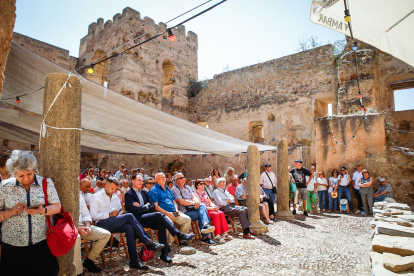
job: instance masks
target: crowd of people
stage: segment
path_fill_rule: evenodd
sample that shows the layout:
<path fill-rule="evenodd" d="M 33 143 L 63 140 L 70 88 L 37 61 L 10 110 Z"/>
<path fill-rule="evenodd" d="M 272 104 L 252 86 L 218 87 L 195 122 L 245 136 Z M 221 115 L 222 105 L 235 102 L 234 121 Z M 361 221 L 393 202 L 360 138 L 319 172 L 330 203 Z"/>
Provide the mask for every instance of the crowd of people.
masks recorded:
<path fill-rule="evenodd" d="M 133 169 L 130 174 L 122 163 L 114 174 L 105 169 L 98 171 L 91 168 L 80 173 L 79 178 L 79 212 L 78 237 L 75 244 L 75 262 L 77 275 L 83 275 L 84 268 L 91 272 L 99 272 L 100 268 L 94 262 L 105 247 L 116 246 L 116 240 L 110 241 L 112 233 L 125 233 L 130 268 L 145 270 L 150 268 L 141 263 L 137 248 L 137 238 L 148 251 L 160 251 L 159 259 L 167 263 L 173 263 L 169 255 L 174 237 L 180 245 L 188 245 L 197 230 L 201 233 L 201 243 L 208 245 L 222 244 L 232 239 L 229 225 L 235 216 L 240 222 L 243 239 L 256 239 L 250 228 L 249 211 L 247 205 L 246 182 L 247 174 L 246 170 L 237 175 L 232 167 L 228 168 L 222 178 L 218 169 L 213 169 L 209 177 L 193 180 L 187 179 L 182 172 L 164 173 L 160 170 L 155 174 L 147 175 L 144 168 Z M 45 217 L 60 213 L 60 200 L 52 179 L 47 179 L 47 206 L 45 206 L 45 195 L 42 187 L 43 177 L 37 174 L 37 160 L 31 152 L 16 150 L 11 155 L 5 154 L 0 157 L 0 172 L 2 181 L 0 187 L 0 230 L 2 242 L 0 268 L 0 275 L 29 275 L 34 269 L 41 275 L 58 275 L 59 267 L 55 256 L 51 254 L 46 241 L 47 226 Z M 351 188 L 358 199 L 358 213 L 367 214 L 372 212 L 373 202 L 380 201 L 393 196 L 391 185 L 381 178 L 381 184 L 377 192 L 373 192 L 373 177 L 359 164 L 351 177 L 346 167 L 331 172 L 331 176 L 327 179 L 323 171 L 316 173 L 315 167 L 303 168 L 301 160 L 296 160 L 296 167 L 289 171 L 290 197 L 293 207 L 292 213 L 296 215 L 296 205 L 301 197 L 305 215 L 313 209 L 319 200 L 319 211 L 326 211 L 326 197 L 328 196 L 329 212 L 337 212 L 339 208 L 338 200 L 346 196 L 351 211 L 353 206 L 351 195 Z M 270 164 L 266 164 L 263 172 L 260 177 L 260 201 L 259 208 L 262 221 L 267 224 L 273 224 L 275 219 L 275 202 L 277 191 L 277 180 Z M 81 239 L 94 241 L 93 246 L 86 258 L 81 262 Z M 157 230 L 159 241 L 153 241 L 145 228 Z M 192 229 L 194 233 L 189 233 L 192 221 L 198 221 L 198 229 Z M 22 256 L 32 256 L 25 259 L 25 266 L 20 265 Z"/>
<path fill-rule="evenodd" d="M 341 205 L 348 206 L 346 210 L 353 214 L 354 206 L 352 199 L 351 192 L 352 190 L 358 201 L 358 205 L 356 214 L 368 215 L 372 214 L 373 202 L 383 201 L 387 198 L 393 198 L 392 186 L 383 178 L 379 179 L 380 184 L 377 192 L 374 193 L 373 183 L 375 178 L 369 175 L 369 171 L 363 168 L 361 164 L 357 164 L 356 168 L 351 177 L 346 167 L 342 167 L 339 171 L 333 168 L 328 179 L 323 170 L 316 173 L 316 169 L 313 165 L 309 171 L 307 168 L 302 167 L 302 160 L 295 160 L 296 167 L 289 171 L 289 176 L 291 183 L 290 190 L 291 194 L 290 198 L 293 204 L 293 214 L 296 214 L 296 205 L 300 196 L 303 202 L 304 215 L 307 216 L 309 211 L 312 211 L 319 201 L 319 212 L 342 212 Z M 344 196 L 346 197 L 345 204 L 340 202 Z M 325 201 L 328 194 L 328 207 Z"/>

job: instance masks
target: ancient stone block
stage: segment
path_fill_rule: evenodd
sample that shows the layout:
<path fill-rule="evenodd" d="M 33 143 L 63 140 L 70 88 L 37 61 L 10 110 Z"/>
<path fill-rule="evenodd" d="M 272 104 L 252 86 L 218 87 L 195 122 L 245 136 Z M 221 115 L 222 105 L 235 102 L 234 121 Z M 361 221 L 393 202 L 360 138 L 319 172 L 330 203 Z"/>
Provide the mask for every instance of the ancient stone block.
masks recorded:
<path fill-rule="evenodd" d="M 401 272 L 414 268 L 414 256 L 408 256 L 404 257 L 397 255 L 389 253 L 383 253 L 383 264 L 385 268 L 391 271 L 396 272 Z"/>
<path fill-rule="evenodd" d="M 414 237 L 414 228 L 411 228 L 385 222 L 381 221 L 377 221 L 376 224 L 376 229 L 379 234 L 383 234 L 395 236 L 408 237 Z"/>
<path fill-rule="evenodd" d="M 385 235 L 379 235 L 375 236 L 372 243 L 372 250 L 381 253 L 386 252 L 396 254 L 402 256 L 407 256 L 414 255 L 414 238 L 401 237 Z"/>

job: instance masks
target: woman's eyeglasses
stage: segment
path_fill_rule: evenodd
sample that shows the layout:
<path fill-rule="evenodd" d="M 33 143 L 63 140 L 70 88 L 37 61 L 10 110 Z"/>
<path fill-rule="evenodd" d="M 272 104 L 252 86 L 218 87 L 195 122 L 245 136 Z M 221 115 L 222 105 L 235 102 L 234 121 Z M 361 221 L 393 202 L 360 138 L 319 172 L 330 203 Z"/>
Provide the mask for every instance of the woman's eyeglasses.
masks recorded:
<path fill-rule="evenodd" d="M 205 183 L 203 182 L 198 183 L 201 185 L 205 185 Z"/>

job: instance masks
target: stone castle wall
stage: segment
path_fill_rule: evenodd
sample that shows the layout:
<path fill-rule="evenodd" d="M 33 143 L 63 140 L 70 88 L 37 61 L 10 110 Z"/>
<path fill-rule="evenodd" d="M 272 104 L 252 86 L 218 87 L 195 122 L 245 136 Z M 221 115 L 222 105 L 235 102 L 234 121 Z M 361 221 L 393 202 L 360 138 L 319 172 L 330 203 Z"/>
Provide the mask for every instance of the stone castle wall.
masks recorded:
<path fill-rule="evenodd" d="M 198 77 L 197 61 L 198 39 L 196 34 L 190 31 L 187 34 L 184 26 L 180 26 L 174 31 L 176 38 L 175 42 L 170 42 L 166 33 L 159 37 L 138 47 L 132 49 L 115 58 L 109 60 L 95 66 L 93 74 L 89 74 L 84 70 L 82 75 L 102 85 L 107 82 L 108 88 L 136 100 L 179 117 L 187 119 L 188 107 L 187 87 L 191 78 L 197 81 Z M 145 16 L 142 20 L 139 12 L 128 7 L 123 10 L 122 14 L 116 14 L 113 19 L 105 22 L 101 17 L 96 22 L 89 25 L 88 34 L 81 40 L 79 54 L 79 66 L 87 64 L 105 54 L 112 55 L 126 49 L 132 45 L 143 41 L 166 29 L 166 25 L 162 23 L 156 24 L 153 19 Z M 143 34 L 144 36 L 115 51 L 117 47 Z"/>
<path fill-rule="evenodd" d="M 77 68 L 78 58 L 69 55 L 69 51 L 58 47 L 35 39 L 15 32 L 13 34 L 13 40 L 17 43 L 31 51 L 49 60 L 66 69 L 71 71 Z"/>
<path fill-rule="evenodd" d="M 190 121 L 197 123 L 206 122 L 210 129 L 244 140 L 253 141 L 254 126 L 263 125 L 264 138 L 262 142 L 274 145 L 282 138 L 291 138 L 291 145 L 302 139 L 313 139 L 315 134 L 314 121 L 316 117 L 324 116 L 328 113 L 323 113 L 317 108 L 323 101 L 336 102 L 335 97 L 338 87 L 332 49 L 332 45 L 328 45 L 307 51 L 217 75 L 207 82 L 207 87 L 198 94 L 195 98 L 191 98 Z"/>

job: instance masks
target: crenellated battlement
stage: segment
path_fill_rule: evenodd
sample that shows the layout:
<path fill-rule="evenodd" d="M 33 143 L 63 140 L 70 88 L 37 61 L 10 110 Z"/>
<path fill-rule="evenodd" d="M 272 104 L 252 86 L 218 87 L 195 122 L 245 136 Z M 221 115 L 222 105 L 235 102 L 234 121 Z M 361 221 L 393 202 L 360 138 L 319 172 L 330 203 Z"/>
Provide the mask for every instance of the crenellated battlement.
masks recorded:
<path fill-rule="evenodd" d="M 104 24 L 104 19 L 102 18 L 97 19 L 97 21 L 90 24 L 88 28 L 88 34 L 80 40 L 82 45 L 86 40 L 91 40 L 95 38 L 95 36 L 99 35 L 103 32 L 110 32 L 110 29 L 114 28 L 114 24 L 118 27 L 123 24 L 130 24 L 134 20 L 139 22 L 138 27 L 142 30 L 149 31 L 145 29 L 147 26 L 151 28 L 157 28 L 158 31 L 166 29 L 167 25 L 163 22 L 155 23 L 155 20 L 147 16 L 142 19 L 140 12 L 137 11 L 127 6 L 122 12 L 114 15 L 112 20 L 107 20 Z M 187 41 L 191 43 L 197 43 L 198 39 L 197 35 L 193 32 L 189 31 L 187 34 L 186 31 L 185 26 L 179 26 L 176 28 L 175 35 L 178 37 L 187 38 Z"/>

